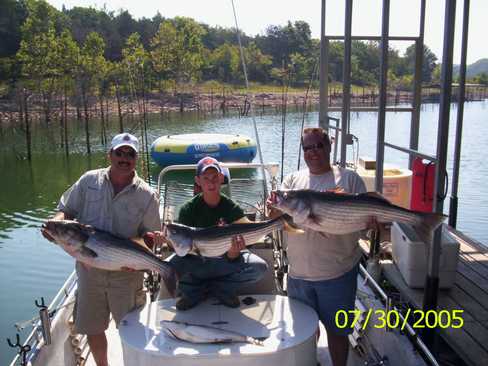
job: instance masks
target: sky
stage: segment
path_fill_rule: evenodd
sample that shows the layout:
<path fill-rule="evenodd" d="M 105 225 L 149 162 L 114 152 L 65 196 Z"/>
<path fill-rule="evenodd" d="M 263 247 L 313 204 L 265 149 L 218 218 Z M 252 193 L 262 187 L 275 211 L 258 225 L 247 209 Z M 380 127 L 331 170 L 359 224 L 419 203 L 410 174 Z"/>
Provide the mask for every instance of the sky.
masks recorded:
<path fill-rule="evenodd" d="M 210 25 L 228 27 L 235 27 L 231 0 L 144 0 L 140 1 L 128 0 L 46 0 L 59 10 L 64 5 L 69 9 L 75 6 L 105 8 L 116 12 L 121 9 L 128 10 L 133 17 L 138 18 L 144 17 L 152 18 L 158 10 L 163 17 L 185 16 Z M 321 0 L 234 0 L 240 29 L 249 35 L 263 34 L 268 25 L 284 25 L 289 21 L 303 20 L 310 24 L 313 38 L 320 38 L 320 16 Z M 420 0 L 390 0 L 390 34 L 397 36 L 417 36 L 419 31 Z M 469 36 L 467 60 L 469 64 L 483 58 L 488 58 L 488 42 L 483 38 L 482 23 L 488 15 L 488 0 L 471 0 Z M 381 35 L 381 0 L 353 0 L 352 35 Z M 443 23 L 445 8 L 445 0 L 427 0 L 425 35 L 424 42 L 440 60 L 442 57 Z M 344 33 L 345 0 L 326 0 L 326 35 L 340 35 Z M 460 63 L 460 52 L 463 8 L 464 0 L 457 0 L 457 6 L 454 63 Z M 412 43 L 406 42 L 397 42 L 390 44 L 402 53 Z"/>

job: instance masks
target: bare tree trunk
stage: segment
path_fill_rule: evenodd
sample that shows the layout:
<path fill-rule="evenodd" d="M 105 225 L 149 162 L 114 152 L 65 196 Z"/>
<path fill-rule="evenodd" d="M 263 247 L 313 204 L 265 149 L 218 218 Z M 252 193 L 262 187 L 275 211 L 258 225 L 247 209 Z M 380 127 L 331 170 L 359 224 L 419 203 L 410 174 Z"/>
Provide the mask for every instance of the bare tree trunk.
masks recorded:
<path fill-rule="evenodd" d="M 28 98 L 24 88 L 22 95 L 23 93 L 24 111 L 25 135 L 26 139 L 27 157 L 29 163 L 32 159 L 31 146 L 31 140 L 30 123 L 28 109 L 28 103 L 27 105 Z"/>
<path fill-rule="evenodd" d="M 68 131 L 68 127 L 67 116 L 68 116 L 67 109 L 68 100 L 67 93 L 67 88 L 65 84 L 64 90 L 63 111 L 64 131 L 64 143 L 65 153 L 67 157 L 69 154 Z"/>
<path fill-rule="evenodd" d="M 101 123 L 101 141 L 103 145 L 106 145 L 107 141 L 106 129 L 105 118 L 104 106 L 103 99 L 103 95 L 100 95 L 99 101 L 100 103 Z"/>
<path fill-rule="evenodd" d="M 86 91 L 82 85 L 81 89 L 82 95 L 82 101 L 84 109 L 85 129 L 86 140 L 87 154 L 91 154 L 90 138 L 89 129 L 89 120 L 88 107 L 88 103 L 86 93 Z"/>
<path fill-rule="evenodd" d="M 121 133 L 124 131 L 123 120 L 122 112 L 121 107 L 120 95 L 118 83 L 115 83 L 115 90 L 117 103 L 119 122 L 119 132 Z"/>

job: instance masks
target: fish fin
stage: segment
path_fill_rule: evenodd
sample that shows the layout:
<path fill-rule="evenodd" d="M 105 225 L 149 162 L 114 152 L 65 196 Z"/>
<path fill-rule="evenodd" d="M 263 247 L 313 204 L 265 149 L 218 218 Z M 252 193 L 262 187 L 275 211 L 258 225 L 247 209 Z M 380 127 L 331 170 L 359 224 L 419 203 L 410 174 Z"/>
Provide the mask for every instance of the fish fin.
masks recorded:
<path fill-rule="evenodd" d="M 375 191 L 369 191 L 371 192 L 364 193 L 364 195 L 373 198 L 378 199 L 386 203 L 391 204 L 391 202 L 380 193 Z"/>
<path fill-rule="evenodd" d="M 97 253 L 94 251 L 86 247 L 87 246 L 83 246 L 79 249 L 79 253 L 84 257 L 94 258 L 98 257 Z"/>
<path fill-rule="evenodd" d="M 432 242 L 435 230 L 440 226 L 447 216 L 442 214 L 436 213 L 422 213 L 422 222 L 414 227 L 421 240 L 428 244 Z"/>
<path fill-rule="evenodd" d="M 289 215 L 285 214 L 282 217 L 284 221 L 284 228 L 283 226 L 284 231 L 296 234 L 304 234 L 304 230 L 300 229 L 293 221 L 293 220 Z"/>
<path fill-rule="evenodd" d="M 148 247 L 145 243 L 143 239 L 138 237 L 134 237 L 136 238 L 130 238 L 129 240 L 139 247 L 145 250 L 145 251 L 150 253 L 153 254 L 153 253 Z"/>

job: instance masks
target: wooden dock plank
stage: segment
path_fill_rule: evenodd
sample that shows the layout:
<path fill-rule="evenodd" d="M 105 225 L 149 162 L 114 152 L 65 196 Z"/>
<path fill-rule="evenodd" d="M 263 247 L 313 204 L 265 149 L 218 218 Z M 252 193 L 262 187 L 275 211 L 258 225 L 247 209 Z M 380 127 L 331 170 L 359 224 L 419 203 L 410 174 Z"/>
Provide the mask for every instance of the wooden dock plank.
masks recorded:
<path fill-rule="evenodd" d="M 480 303 L 477 304 L 475 300 L 471 295 L 462 293 L 463 288 L 458 287 L 464 285 L 470 280 L 461 278 L 453 290 L 449 291 L 444 290 L 439 292 L 439 309 L 454 310 L 464 310 L 463 316 L 464 322 L 464 326 L 460 329 L 447 328 L 445 329 L 439 329 L 439 333 L 445 340 L 460 356 L 468 365 L 479 365 L 488 363 L 488 322 L 485 317 L 487 313 L 488 304 Z M 418 308 L 422 308 L 423 294 L 423 289 L 412 289 L 408 287 L 395 264 L 390 261 L 383 261 L 381 264 L 385 275 L 392 284 L 413 304 Z"/>

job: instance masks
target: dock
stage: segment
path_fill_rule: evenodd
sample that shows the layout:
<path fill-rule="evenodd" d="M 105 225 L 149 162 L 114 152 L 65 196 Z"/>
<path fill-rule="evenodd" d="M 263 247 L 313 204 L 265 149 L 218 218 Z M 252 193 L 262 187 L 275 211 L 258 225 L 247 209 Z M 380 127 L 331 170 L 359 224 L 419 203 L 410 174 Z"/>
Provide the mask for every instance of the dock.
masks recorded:
<path fill-rule="evenodd" d="M 459 356 L 468 366 L 488 365 L 488 248 L 479 243 L 453 228 L 449 228 L 450 233 L 457 239 L 460 244 L 459 258 L 455 284 L 451 289 L 439 291 L 438 304 L 438 310 L 448 310 L 452 315 L 452 310 L 463 310 L 462 317 L 465 323 L 461 328 L 455 329 L 450 326 L 444 329 L 437 327 L 440 336 Z M 423 297 L 423 289 L 413 289 L 408 287 L 396 265 L 390 260 L 380 261 L 383 274 L 388 281 L 398 290 L 407 301 L 417 309 L 422 309 Z"/>

